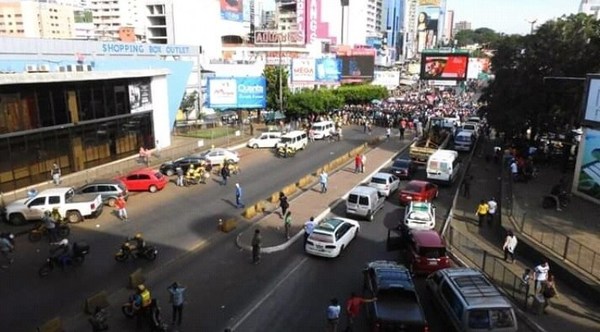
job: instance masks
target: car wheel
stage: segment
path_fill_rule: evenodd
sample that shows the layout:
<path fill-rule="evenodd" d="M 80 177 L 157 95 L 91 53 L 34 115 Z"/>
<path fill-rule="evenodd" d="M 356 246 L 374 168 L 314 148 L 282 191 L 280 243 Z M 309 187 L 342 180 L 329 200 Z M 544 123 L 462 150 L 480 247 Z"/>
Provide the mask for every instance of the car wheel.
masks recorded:
<path fill-rule="evenodd" d="M 10 215 L 8 220 L 10 224 L 18 226 L 18 225 L 22 225 L 26 223 L 26 219 L 25 218 L 22 214 L 18 213 L 14 213 Z"/>
<path fill-rule="evenodd" d="M 150 191 L 148 192 L 154 193 L 158 191 L 158 189 L 156 185 L 151 185 L 148 190 Z"/>
<path fill-rule="evenodd" d="M 68 211 L 66 217 L 69 223 L 77 223 L 83 221 L 83 219 L 81 215 L 78 211 Z"/>
<path fill-rule="evenodd" d="M 353 240 L 357 238 L 359 232 L 359 228 L 357 227 L 355 231 L 353 236 Z"/>
<path fill-rule="evenodd" d="M 167 176 L 173 176 L 175 173 L 173 169 L 167 169 L 169 170 L 165 170 L 167 171 L 165 172 Z"/>
<path fill-rule="evenodd" d="M 254 149 L 258 149 L 258 145 L 256 144 L 255 144 L 251 147 Z"/>
<path fill-rule="evenodd" d="M 109 198 L 107 202 L 108 206 L 113 207 L 115 207 L 116 201 L 116 199 L 114 198 Z"/>

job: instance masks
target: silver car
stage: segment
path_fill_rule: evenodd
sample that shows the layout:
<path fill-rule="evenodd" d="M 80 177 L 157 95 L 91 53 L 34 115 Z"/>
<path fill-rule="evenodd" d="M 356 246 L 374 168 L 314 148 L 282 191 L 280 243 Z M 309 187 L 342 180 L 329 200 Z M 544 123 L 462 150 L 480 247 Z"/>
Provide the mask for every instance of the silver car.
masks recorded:
<path fill-rule="evenodd" d="M 117 197 L 121 194 L 125 195 L 123 196 L 127 201 L 129 193 L 124 183 L 117 179 L 99 179 L 79 187 L 76 191 L 77 194 L 91 193 L 96 194 L 100 194 L 102 199 L 103 203 L 114 208 Z"/>
<path fill-rule="evenodd" d="M 381 195 L 388 197 L 394 192 L 398 190 L 400 183 L 400 179 L 396 176 L 392 174 L 380 172 L 373 175 L 368 185 L 368 186 L 372 187 L 378 190 Z"/>

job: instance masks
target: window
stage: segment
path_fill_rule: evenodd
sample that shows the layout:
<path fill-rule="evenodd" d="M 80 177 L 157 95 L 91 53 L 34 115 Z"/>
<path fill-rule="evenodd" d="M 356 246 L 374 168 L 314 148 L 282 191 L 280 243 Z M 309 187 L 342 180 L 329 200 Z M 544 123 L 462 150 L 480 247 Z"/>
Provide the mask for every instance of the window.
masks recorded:
<path fill-rule="evenodd" d="M 50 196 L 49 199 L 49 204 L 60 204 L 60 196 Z"/>
<path fill-rule="evenodd" d="M 359 205 L 364 205 L 368 206 L 369 204 L 369 200 L 368 196 L 359 196 Z"/>
<path fill-rule="evenodd" d="M 476 329 L 489 329 L 490 327 L 490 320 L 487 309 L 484 309 L 480 310 L 471 310 L 469 311 L 468 324 L 469 328 Z"/>
<path fill-rule="evenodd" d="M 96 192 L 96 186 L 90 186 L 88 187 L 83 189 L 82 192 L 83 193 L 92 193 Z"/>
<path fill-rule="evenodd" d="M 448 284 L 447 282 L 444 282 L 441 287 L 441 293 L 443 297 L 446 301 L 450 309 L 455 315 L 458 320 L 462 320 L 462 316 L 464 308 L 460 300 Z"/>
<path fill-rule="evenodd" d="M 39 197 L 34 199 L 30 202 L 29 207 L 39 206 L 44 205 L 46 200 L 45 197 Z"/>

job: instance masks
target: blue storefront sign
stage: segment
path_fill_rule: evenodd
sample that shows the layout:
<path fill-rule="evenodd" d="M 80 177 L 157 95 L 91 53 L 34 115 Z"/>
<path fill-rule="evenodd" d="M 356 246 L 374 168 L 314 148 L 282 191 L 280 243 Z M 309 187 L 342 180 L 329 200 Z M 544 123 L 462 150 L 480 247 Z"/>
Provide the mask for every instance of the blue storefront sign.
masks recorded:
<path fill-rule="evenodd" d="M 332 58 L 321 58 L 316 60 L 316 82 L 339 82 L 341 74 L 341 63 L 340 59 Z"/>
<path fill-rule="evenodd" d="M 266 108 L 266 81 L 264 77 L 254 77 L 228 78 L 216 77 L 214 78 L 208 78 L 207 84 L 208 98 L 208 104 L 210 108 L 222 109 L 227 108 Z"/>

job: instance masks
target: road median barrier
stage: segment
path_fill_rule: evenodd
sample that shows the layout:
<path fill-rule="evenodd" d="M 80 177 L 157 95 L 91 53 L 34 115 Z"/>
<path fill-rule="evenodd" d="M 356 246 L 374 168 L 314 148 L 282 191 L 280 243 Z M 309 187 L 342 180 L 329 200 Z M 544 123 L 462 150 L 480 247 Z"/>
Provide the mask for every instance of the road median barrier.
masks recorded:
<path fill-rule="evenodd" d="M 223 222 L 220 218 L 219 222 L 220 226 L 220 230 L 225 233 L 229 233 L 237 227 L 237 220 L 233 218 L 231 218 L 224 221 Z M 244 214 L 248 212 L 250 210 L 252 210 L 252 213 L 256 214 L 256 210 L 255 210 L 254 206 L 253 206 L 245 210 Z"/>
<path fill-rule="evenodd" d="M 42 325 L 37 328 L 37 332 L 63 332 L 64 330 L 62 321 L 60 317 L 56 317 L 49 320 L 47 321 Z"/>
<path fill-rule="evenodd" d="M 297 184 L 297 187 L 304 189 L 305 188 L 313 184 L 313 183 L 315 179 L 313 175 L 312 174 L 308 174 L 300 179 Z"/>
<path fill-rule="evenodd" d="M 97 307 L 103 309 L 107 308 L 109 306 L 108 297 L 106 291 L 101 291 L 87 298 L 85 302 L 85 308 L 84 306 L 85 313 L 90 314 L 94 314 Z"/>
<path fill-rule="evenodd" d="M 145 279 L 142 273 L 142 270 L 143 269 L 139 268 L 129 275 L 129 288 L 134 289 L 139 285 L 144 283 Z"/>

